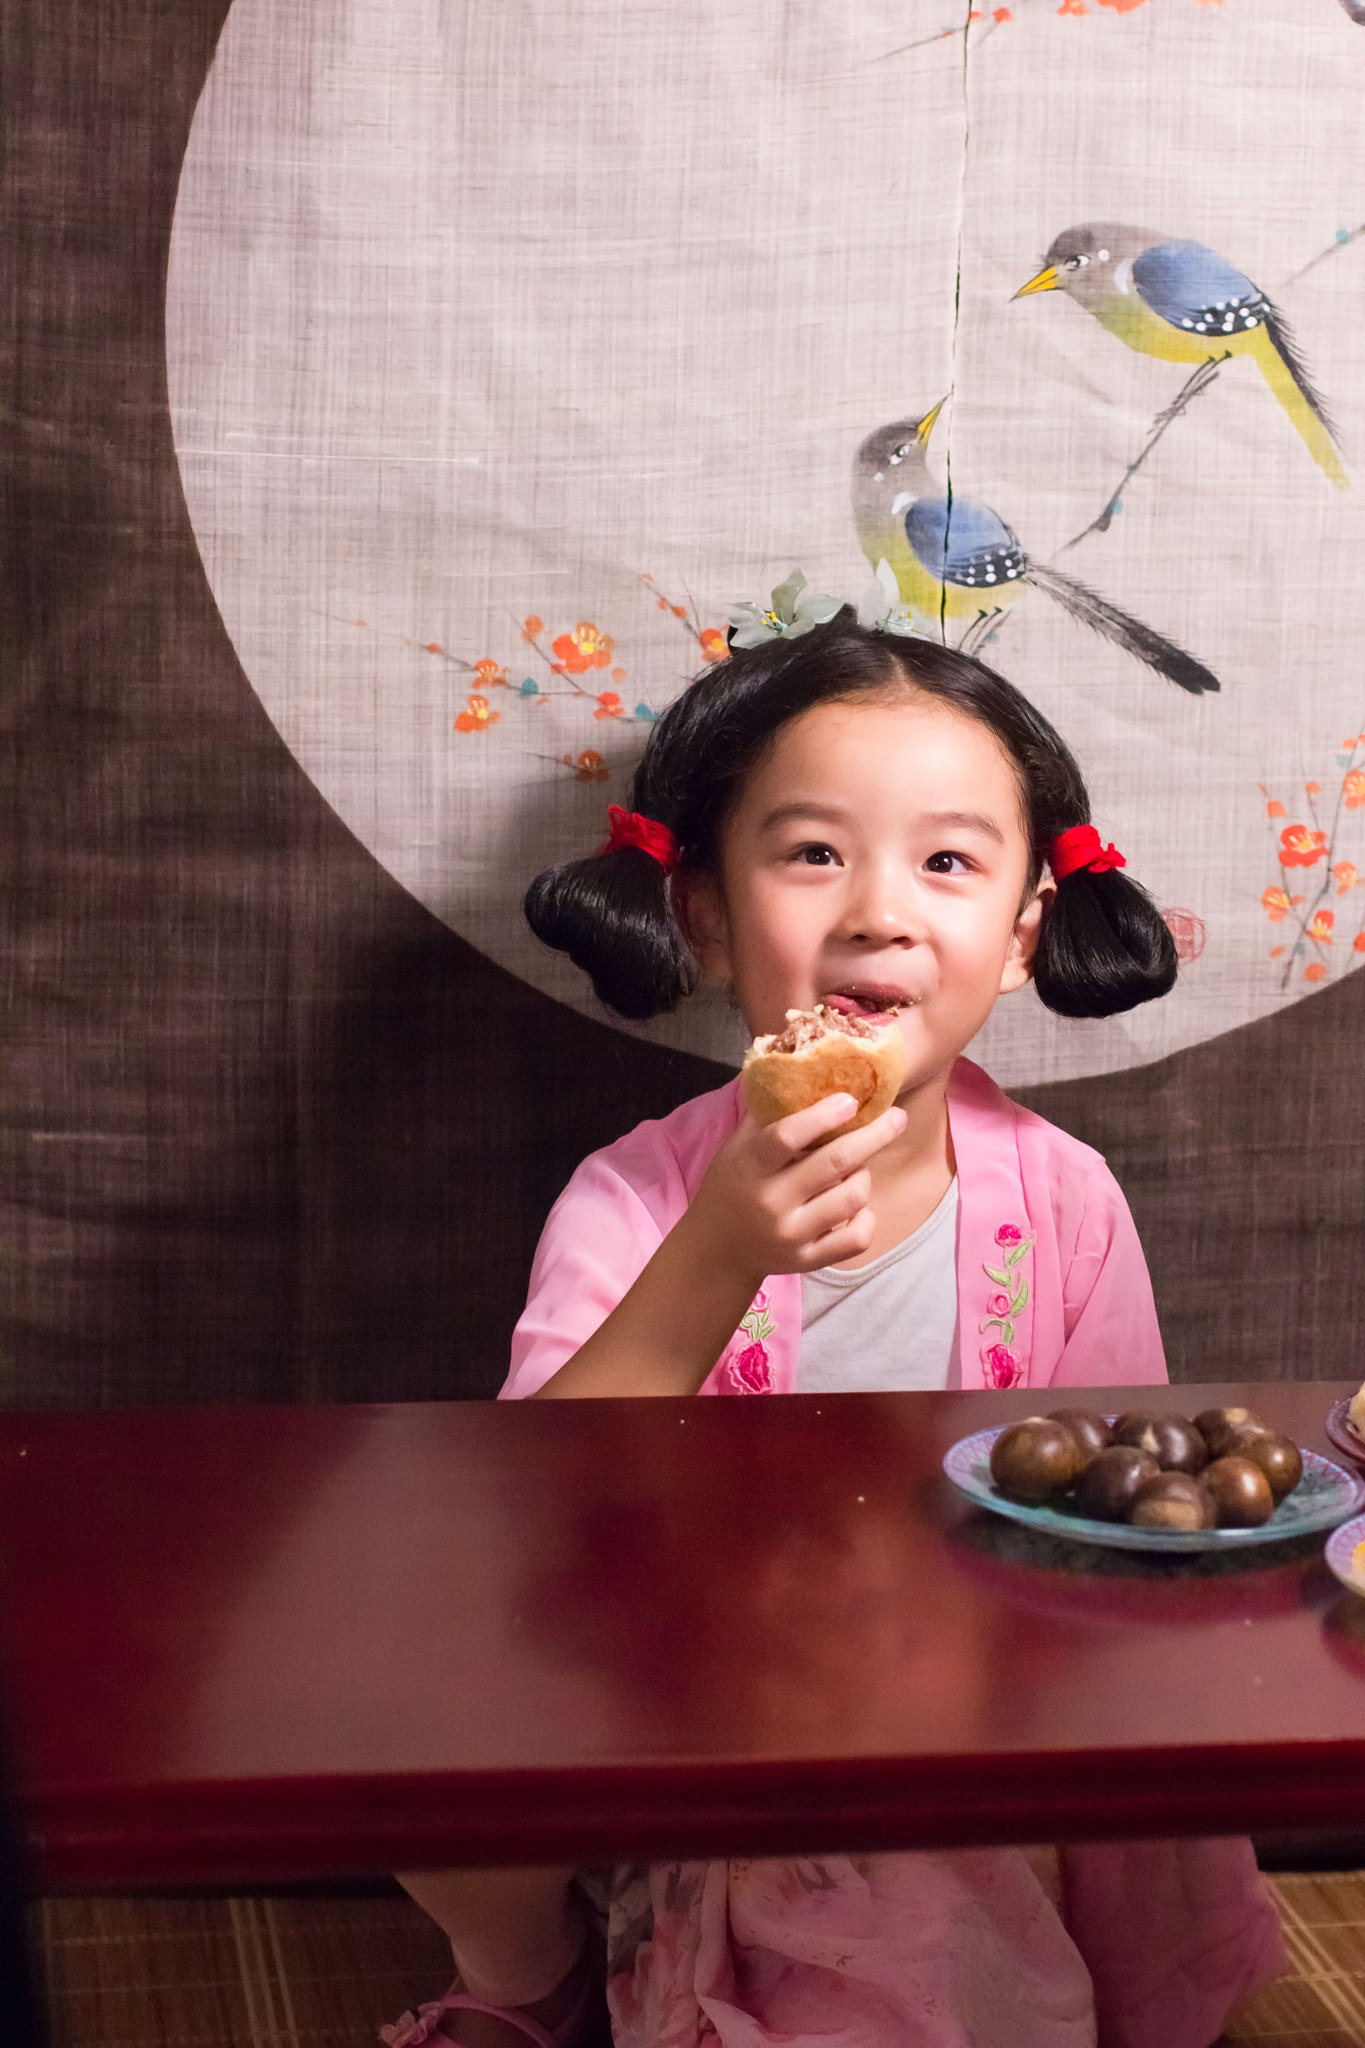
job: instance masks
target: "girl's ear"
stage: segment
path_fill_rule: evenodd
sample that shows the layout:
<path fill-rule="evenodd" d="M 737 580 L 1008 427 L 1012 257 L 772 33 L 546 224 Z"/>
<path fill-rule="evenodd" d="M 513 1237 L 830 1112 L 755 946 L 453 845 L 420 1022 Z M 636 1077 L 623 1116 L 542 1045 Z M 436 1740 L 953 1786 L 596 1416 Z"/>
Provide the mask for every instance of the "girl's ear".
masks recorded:
<path fill-rule="evenodd" d="M 1021 987 L 1031 978 L 1033 960 L 1037 948 L 1043 920 L 1056 893 L 1056 885 L 1050 878 L 1039 885 L 1016 921 L 1002 971 L 999 992 L 1005 995 Z"/>
<path fill-rule="evenodd" d="M 724 982 L 733 981 L 729 925 L 722 894 L 716 878 L 704 873 L 690 873 L 679 870 L 671 877 L 671 904 L 674 917 L 686 943 L 706 975 Z"/>

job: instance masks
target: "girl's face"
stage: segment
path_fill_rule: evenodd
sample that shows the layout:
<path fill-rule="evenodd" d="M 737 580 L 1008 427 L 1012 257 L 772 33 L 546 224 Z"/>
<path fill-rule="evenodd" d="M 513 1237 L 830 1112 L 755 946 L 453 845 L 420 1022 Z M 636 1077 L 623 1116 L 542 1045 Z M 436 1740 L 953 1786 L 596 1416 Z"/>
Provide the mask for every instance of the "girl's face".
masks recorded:
<path fill-rule="evenodd" d="M 910 1059 L 907 1089 L 943 1074 L 984 1023 L 997 997 L 1027 981 L 1049 883 L 1025 896 L 1029 857 L 1016 770 L 992 732 L 933 698 L 908 692 L 817 706 L 782 728 L 746 784 L 723 832 L 719 875 L 686 883 L 681 908 L 705 970 L 731 982 L 751 1033 L 779 1031 L 788 1009 L 807 1009 L 830 997 L 867 1015 L 900 1005 L 898 1020 Z"/>

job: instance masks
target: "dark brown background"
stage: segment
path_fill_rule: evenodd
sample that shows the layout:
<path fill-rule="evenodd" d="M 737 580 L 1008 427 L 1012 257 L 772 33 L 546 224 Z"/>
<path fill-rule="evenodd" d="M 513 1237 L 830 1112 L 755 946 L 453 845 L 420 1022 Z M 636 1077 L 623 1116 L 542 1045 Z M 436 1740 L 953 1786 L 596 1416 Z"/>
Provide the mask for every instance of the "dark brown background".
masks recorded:
<path fill-rule="evenodd" d="M 497 1388 L 539 1226 L 553 1196 L 583 1153 L 720 1077 L 706 1064 L 642 1046 L 553 1004 L 495 968 L 422 910 L 344 829 L 281 743 L 241 672 L 203 576 L 181 495 L 166 405 L 161 319 L 165 263 L 180 160 L 226 0 L 11 0 L 0 19 L 9 130 L 0 206 L 6 285 L 3 630 L 6 1013 L 0 1239 L 4 1401 L 26 1405 L 485 1395 Z M 1353 1376 L 1365 1198 L 1361 1177 L 1363 975 L 1276 1017 L 1136 1073 L 1036 1090 L 1025 1099 L 1107 1153 L 1131 1200 L 1152 1267 L 1175 1378 Z"/>

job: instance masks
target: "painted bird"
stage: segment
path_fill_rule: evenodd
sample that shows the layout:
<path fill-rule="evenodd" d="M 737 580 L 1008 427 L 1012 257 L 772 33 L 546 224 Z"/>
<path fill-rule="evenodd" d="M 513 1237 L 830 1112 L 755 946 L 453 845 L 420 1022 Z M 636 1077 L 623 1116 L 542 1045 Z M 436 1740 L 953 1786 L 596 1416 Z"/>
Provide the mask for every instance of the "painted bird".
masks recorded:
<path fill-rule="evenodd" d="M 1017 298 L 1053 290 L 1064 292 L 1132 350 L 1167 361 L 1203 367 L 1233 356 L 1251 355 L 1317 463 L 1336 487 L 1348 487 L 1332 422 L 1280 311 L 1254 282 L 1215 251 L 1195 241 L 1175 239 L 1129 226 L 1090 223 L 1069 228 L 1053 240 L 1040 271 L 1013 295 Z"/>
<path fill-rule="evenodd" d="M 1031 559 L 1010 527 L 991 507 L 943 491 L 931 477 L 926 447 L 944 400 L 921 417 L 900 419 L 876 430 L 861 443 L 853 463 L 852 502 L 860 544 L 874 568 L 884 559 L 893 571 L 903 601 L 929 618 L 986 620 L 1017 601 L 1029 585 L 1039 589 L 1076 619 L 1192 695 L 1220 689 L 1218 679 L 1197 660 L 1081 583 Z"/>

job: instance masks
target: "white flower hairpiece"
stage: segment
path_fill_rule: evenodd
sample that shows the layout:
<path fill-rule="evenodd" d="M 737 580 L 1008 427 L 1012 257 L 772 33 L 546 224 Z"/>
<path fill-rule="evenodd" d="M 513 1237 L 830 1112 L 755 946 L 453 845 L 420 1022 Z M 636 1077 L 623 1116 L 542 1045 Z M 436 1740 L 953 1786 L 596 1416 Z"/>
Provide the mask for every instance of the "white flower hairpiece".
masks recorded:
<path fill-rule="evenodd" d="M 784 581 L 773 589 L 768 609 L 747 601 L 735 607 L 727 616 L 732 627 L 731 643 L 735 648 L 751 649 L 777 637 L 795 637 L 833 618 L 843 606 L 844 599 L 808 590 L 805 573 L 795 568 Z"/>
<path fill-rule="evenodd" d="M 793 638 L 831 620 L 845 605 L 842 598 L 810 590 L 803 572 L 796 568 L 772 592 L 768 608 L 746 601 L 729 612 L 732 647 L 749 650 L 778 637 Z M 858 621 L 866 628 L 905 637 L 916 632 L 913 609 L 902 601 L 894 573 L 885 558 L 878 563 L 875 582 L 862 593 L 857 604 Z"/>
<path fill-rule="evenodd" d="M 912 636 L 916 631 L 913 609 L 902 601 L 894 571 L 886 559 L 882 557 L 877 566 L 874 584 L 865 589 L 860 598 L 857 607 L 859 622 L 867 629 L 887 632 L 899 636 Z"/>

